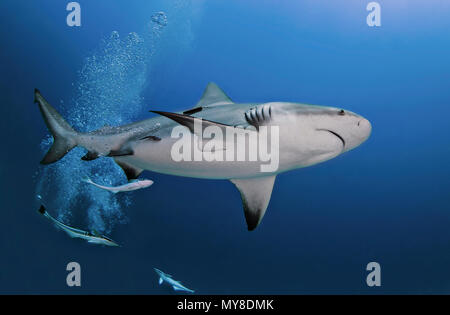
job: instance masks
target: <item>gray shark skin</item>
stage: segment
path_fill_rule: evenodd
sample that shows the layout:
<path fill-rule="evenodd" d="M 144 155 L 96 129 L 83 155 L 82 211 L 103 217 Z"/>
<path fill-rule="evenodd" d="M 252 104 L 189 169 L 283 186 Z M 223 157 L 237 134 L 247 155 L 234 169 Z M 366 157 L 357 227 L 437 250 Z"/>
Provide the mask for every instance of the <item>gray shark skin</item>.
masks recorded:
<path fill-rule="evenodd" d="M 122 167 L 129 180 L 137 178 L 144 169 L 171 175 L 213 179 L 228 179 L 236 186 L 241 194 L 248 230 L 253 230 L 259 225 L 268 206 L 275 180 L 277 174 L 294 169 L 311 166 L 331 159 L 362 144 L 370 136 L 372 127 L 369 121 L 358 114 L 338 108 L 287 102 L 249 103 L 234 103 L 215 83 L 209 83 L 196 106 L 186 111 L 175 113 L 153 111 L 159 116 L 123 126 L 113 127 L 105 127 L 95 131 L 84 133 L 75 131 L 43 97 L 39 91 L 35 89 L 35 98 L 47 126 L 54 138 L 54 143 L 41 162 L 45 164 L 56 162 L 77 145 L 83 147 L 89 152 L 81 159 L 89 161 L 101 156 L 113 157 L 117 164 Z M 185 160 L 177 161 L 172 158 L 171 151 L 179 139 L 171 136 L 175 127 L 183 126 L 202 139 L 204 134 L 196 132 L 193 124 L 201 118 L 203 127 L 214 126 L 226 131 L 232 130 L 238 132 L 244 130 L 259 135 L 264 127 L 278 127 L 279 157 L 278 166 L 275 171 L 261 172 L 262 161 L 259 157 L 254 161 L 225 160 L 221 161 L 189 161 Z M 201 150 L 207 150 L 205 145 Z M 246 149 L 250 148 L 246 142 Z M 225 144 L 224 150 L 228 149 Z"/>
<path fill-rule="evenodd" d="M 179 291 L 183 291 L 191 293 L 194 293 L 194 290 L 189 289 L 183 285 L 178 281 L 173 279 L 171 275 L 167 274 L 160 270 L 156 268 L 154 268 L 155 271 L 159 277 L 159 284 L 161 285 L 164 281 L 166 282 L 173 287 L 174 290 Z"/>

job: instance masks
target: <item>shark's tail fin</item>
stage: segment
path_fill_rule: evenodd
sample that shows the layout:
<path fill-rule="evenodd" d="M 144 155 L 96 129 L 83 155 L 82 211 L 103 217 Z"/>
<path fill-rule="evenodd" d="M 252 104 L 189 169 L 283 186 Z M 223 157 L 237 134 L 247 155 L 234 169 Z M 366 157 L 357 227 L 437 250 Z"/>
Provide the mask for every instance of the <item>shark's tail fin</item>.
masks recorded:
<path fill-rule="evenodd" d="M 39 108 L 46 124 L 54 139 L 53 145 L 42 160 L 40 164 L 49 164 L 57 161 L 77 145 L 76 139 L 78 134 L 64 119 L 42 96 L 39 90 L 35 89 L 34 97 L 35 96 L 34 102 L 39 104 Z"/>

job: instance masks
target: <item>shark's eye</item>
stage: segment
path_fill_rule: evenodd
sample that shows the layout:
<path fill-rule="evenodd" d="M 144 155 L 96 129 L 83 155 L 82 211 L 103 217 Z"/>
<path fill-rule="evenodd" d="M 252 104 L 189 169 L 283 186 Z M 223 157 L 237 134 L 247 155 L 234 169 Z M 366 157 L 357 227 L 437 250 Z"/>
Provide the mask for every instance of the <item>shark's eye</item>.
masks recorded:
<path fill-rule="evenodd" d="M 345 111 L 341 109 L 338 113 L 338 114 L 342 116 L 343 115 L 345 115 Z"/>

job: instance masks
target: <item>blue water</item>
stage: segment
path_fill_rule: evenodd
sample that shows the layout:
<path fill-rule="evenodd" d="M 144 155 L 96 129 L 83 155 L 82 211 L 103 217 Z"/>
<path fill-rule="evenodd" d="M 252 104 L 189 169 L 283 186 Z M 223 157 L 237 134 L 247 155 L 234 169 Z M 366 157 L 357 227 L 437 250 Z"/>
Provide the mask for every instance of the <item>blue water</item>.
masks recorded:
<path fill-rule="evenodd" d="M 64 1 L 1 1 L 0 89 L 2 94 L 0 131 L 2 135 L 0 249 L 0 293 L 174 293 L 170 288 L 158 285 L 153 266 L 166 271 L 199 293 L 450 293 L 450 35 L 450 3 L 446 1 L 380 1 L 382 27 L 371 28 L 366 25 L 366 1 L 188 1 L 79 1 L 82 9 L 82 27 L 67 27 Z M 107 125 L 117 125 L 151 117 L 148 109 L 172 111 L 193 107 L 209 81 L 214 81 L 236 102 L 292 101 L 341 107 L 358 113 L 372 121 L 373 133 L 365 144 L 326 163 L 278 175 L 268 210 L 261 225 L 254 232 L 247 232 L 238 191 L 227 181 L 200 180 L 145 172 L 143 176 L 156 182 L 151 188 L 127 194 L 112 195 L 79 182 L 86 174 L 104 184 L 120 184 L 126 181 L 120 169 L 106 157 L 92 162 L 79 161 L 85 151 L 77 148 L 53 166 L 38 165 L 51 140 L 32 96 L 35 86 L 78 130 L 92 130 Z M 51 213 L 66 223 L 84 229 L 101 231 L 122 244 L 122 248 L 106 248 L 71 239 L 57 230 L 36 213 L 39 203 L 35 194 L 41 194 Z M 82 267 L 82 288 L 69 288 L 66 284 L 66 265 L 75 260 Z M 382 287 L 371 288 L 366 285 L 366 264 L 372 261 L 380 262 Z M 152 16 L 163 10 L 168 22 L 157 24 Z"/>

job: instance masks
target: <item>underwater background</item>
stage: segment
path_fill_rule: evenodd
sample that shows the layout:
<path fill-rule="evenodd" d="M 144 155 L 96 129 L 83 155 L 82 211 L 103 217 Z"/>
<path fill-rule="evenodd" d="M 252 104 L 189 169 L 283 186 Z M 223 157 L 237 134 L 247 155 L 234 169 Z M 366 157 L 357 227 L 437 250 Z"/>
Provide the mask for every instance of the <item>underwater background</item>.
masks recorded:
<path fill-rule="evenodd" d="M 381 27 L 367 27 L 367 0 L 337 1 L 199 1 L 195 0 L 155 1 L 78 1 L 81 6 L 81 27 L 68 27 L 66 21 L 68 0 L 0 1 L 0 36 L 1 146 L 0 293 L 111 293 L 178 294 L 168 286 L 159 286 L 153 267 L 161 269 L 200 294 L 401 293 L 450 293 L 450 1 L 381 1 Z M 80 182 L 86 175 L 106 185 L 126 182 L 121 170 L 108 157 L 89 162 L 79 160 L 86 152 L 79 147 L 52 166 L 38 164 L 52 140 L 32 96 L 34 88 L 39 88 L 46 99 L 77 129 L 84 131 L 153 117 L 149 110 L 177 111 L 193 107 L 209 81 L 217 83 L 236 102 L 290 101 L 340 107 L 359 113 L 371 121 L 373 129 L 370 139 L 358 148 L 322 164 L 277 175 L 270 205 L 260 226 L 254 232 L 247 232 L 239 193 L 229 181 L 185 178 L 146 172 L 141 176 L 156 182 L 148 189 L 115 195 Z M 71 238 L 38 215 L 39 194 L 51 214 L 70 225 L 87 230 L 98 230 L 121 244 L 120 248 L 101 247 Z M 66 286 L 66 265 L 73 260 L 81 265 L 81 287 Z M 381 265 L 381 287 L 366 286 L 366 265 L 373 260 Z"/>

